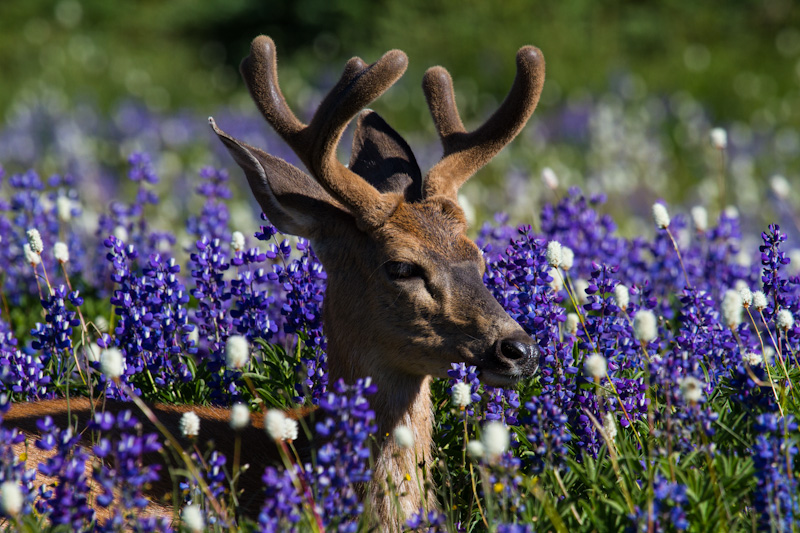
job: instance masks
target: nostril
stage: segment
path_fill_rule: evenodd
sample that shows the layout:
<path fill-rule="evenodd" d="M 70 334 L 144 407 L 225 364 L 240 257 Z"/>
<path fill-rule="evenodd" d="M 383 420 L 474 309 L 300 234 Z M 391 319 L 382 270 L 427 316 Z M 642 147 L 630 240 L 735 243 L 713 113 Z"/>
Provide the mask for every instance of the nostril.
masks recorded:
<path fill-rule="evenodd" d="M 507 360 L 518 360 L 533 357 L 535 353 L 535 349 L 533 345 L 516 340 L 506 339 L 501 342 L 501 353 Z"/>

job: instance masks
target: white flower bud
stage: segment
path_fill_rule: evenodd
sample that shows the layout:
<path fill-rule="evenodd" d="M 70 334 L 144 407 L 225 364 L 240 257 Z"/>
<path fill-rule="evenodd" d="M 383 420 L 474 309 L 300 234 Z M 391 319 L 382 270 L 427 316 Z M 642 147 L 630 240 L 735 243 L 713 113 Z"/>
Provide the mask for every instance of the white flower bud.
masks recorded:
<path fill-rule="evenodd" d="M 475 459 L 479 459 L 483 457 L 485 453 L 485 448 L 482 442 L 477 440 L 472 440 L 468 442 L 466 449 L 467 453 L 471 457 Z"/>
<path fill-rule="evenodd" d="M 739 293 L 734 290 L 730 289 L 724 293 L 722 304 L 722 313 L 725 324 L 732 328 L 734 328 L 741 324 L 743 313 L 743 300 Z"/>
<path fill-rule="evenodd" d="M 741 299 L 743 308 L 748 308 L 752 304 L 753 298 L 753 294 L 749 287 L 745 286 L 739 289 L 739 295 Z"/>
<path fill-rule="evenodd" d="M 54 253 L 54 257 L 61 263 L 65 263 L 69 261 L 69 250 L 66 244 L 62 242 L 55 242 L 53 249 Z"/>
<path fill-rule="evenodd" d="M 574 263 L 574 254 L 573 250 L 566 246 L 562 246 L 561 262 L 559 266 L 565 271 L 571 269 Z"/>
<path fill-rule="evenodd" d="M 627 310 L 630 302 L 630 295 L 628 287 L 620 283 L 615 286 L 614 291 L 614 301 L 617 306 L 622 310 Z"/>
<path fill-rule="evenodd" d="M 251 418 L 249 409 L 245 404 L 237 403 L 232 406 L 230 417 L 230 427 L 236 431 L 240 431 L 244 429 L 249 425 Z"/>
<path fill-rule="evenodd" d="M 56 207 L 58 219 L 62 222 L 67 222 L 71 220 L 72 214 L 72 207 L 73 205 L 72 200 L 67 197 L 63 196 L 59 196 L 56 201 Z"/>
<path fill-rule="evenodd" d="M 276 409 L 271 409 L 266 412 L 264 426 L 267 433 L 273 440 L 277 442 L 285 439 L 284 437 L 286 426 L 286 417 L 284 412 Z"/>
<path fill-rule="evenodd" d="M 187 529 L 194 533 L 202 533 L 205 529 L 205 522 L 202 511 L 198 505 L 192 504 L 183 508 L 181 515 L 182 520 Z"/>
<path fill-rule="evenodd" d="M 573 335 L 577 334 L 579 319 L 578 315 L 575 313 L 568 313 L 566 318 L 565 327 L 565 331 Z"/>
<path fill-rule="evenodd" d="M 127 243 L 129 237 L 127 229 L 123 226 L 119 225 L 114 228 L 113 232 L 113 236 L 122 242 Z"/>
<path fill-rule="evenodd" d="M 298 439 L 299 424 L 298 424 L 297 420 L 287 417 L 286 417 L 284 422 L 284 426 L 282 438 L 286 441 L 294 441 Z"/>
<path fill-rule="evenodd" d="M 114 347 L 103 350 L 100 354 L 100 362 L 101 372 L 109 379 L 116 379 L 123 375 L 125 363 L 122 352 L 117 347 Z"/>
<path fill-rule="evenodd" d="M 585 292 L 589 285 L 587 281 L 581 278 L 577 278 L 573 283 L 574 292 L 574 296 L 577 300 L 577 302 L 581 305 L 588 303 L 588 294 Z"/>
<path fill-rule="evenodd" d="M 792 313 L 787 309 L 781 309 L 776 316 L 776 322 L 779 329 L 787 330 L 793 327 L 794 319 Z"/>
<path fill-rule="evenodd" d="M 103 315 L 98 315 L 94 320 L 94 325 L 99 331 L 104 333 L 108 332 L 109 324 L 107 319 Z"/>
<path fill-rule="evenodd" d="M 687 402 L 695 403 L 700 401 L 703 397 L 703 392 L 704 384 L 697 379 L 691 376 L 687 376 L 679 380 L 680 393 Z"/>
<path fill-rule="evenodd" d="M 508 449 L 510 442 L 509 432 L 503 423 L 496 421 L 491 421 L 486 424 L 483 429 L 482 441 L 487 455 L 491 458 L 495 458 L 501 455 Z"/>
<path fill-rule="evenodd" d="M 642 309 L 635 313 L 633 327 L 635 337 L 639 340 L 649 343 L 656 339 L 657 335 L 657 321 L 653 311 Z"/>
<path fill-rule="evenodd" d="M 29 244 L 25 243 L 23 246 L 23 250 L 26 262 L 34 267 L 38 266 L 41 262 L 41 258 L 40 255 L 34 252 Z"/>
<path fill-rule="evenodd" d="M 226 342 L 226 363 L 228 367 L 235 370 L 239 370 L 243 368 L 248 364 L 250 356 L 249 344 L 246 338 L 240 335 L 231 335 Z"/>
<path fill-rule="evenodd" d="M 554 268 L 559 267 L 562 261 L 562 245 L 557 241 L 550 241 L 547 246 L 546 255 L 546 259 L 549 265 Z"/>
<path fill-rule="evenodd" d="M 585 363 L 585 369 L 588 374 L 594 378 L 599 379 L 605 377 L 607 373 L 607 360 L 601 355 L 595 353 L 587 357 Z"/>
<path fill-rule="evenodd" d="M 751 366 L 757 366 L 762 365 L 763 359 L 762 355 L 752 352 L 747 352 L 742 357 L 744 362 Z"/>
<path fill-rule="evenodd" d="M 398 425 L 393 432 L 394 440 L 398 447 L 405 449 L 411 449 L 414 445 L 414 435 L 412 431 L 408 426 L 402 425 Z"/>
<path fill-rule="evenodd" d="M 708 226 L 708 214 L 706 209 L 702 206 L 695 206 L 690 210 L 691 217 L 695 226 L 697 230 L 703 232 L 707 230 Z"/>
<path fill-rule="evenodd" d="M 95 343 L 90 343 L 84 346 L 83 350 L 86 357 L 89 362 L 96 362 L 100 361 L 101 350 L 99 346 Z"/>
<path fill-rule="evenodd" d="M 756 310 L 761 311 L 767 307 L 767 302 L 766 295 L 761 291 L 754 291 L 752 294 L 752 305 Z"/>
<path fill-rule="evenodd" d="M 732 219 L 738 219 L 740 215 L 739 211 L 737 207 L 733 205 L 727 205 L 723 211 L 726 217 Z"/>
<path fill-rule="evenodd" d="M 41 254 L 43 250 L 43 242 L 40 234 L 38 230 L 34 228 L 27 230 L 27 239 L 31 249 L 34 253 Z"/>
<path fill-rule="evenodd" d="M 471 403 L 471 387 L 468 383 L 458 382 L 453 385 L 451 393 L 452 393 L 452 399 L 454 404 L 459 407 L 465 407 Z"/>
<path fill-rule="evenodd" d="M 7 516 L 15 517 L 21 512 L 24 502 L 24 498 L 19 484 L 12 481 L 5 481 L 0 486 L 0 511 Z"/>
<path fill-rule="evenodd" d="M 200 428 L 200 419 L 198 415 L 192 411 L 184 412 L 179 421 L 179 428 L 183 437 L 192 438 L 198 436 Z"/>
<path fill-rule="evenodd" d="M 668 212 L 666 208 L 663 204 L 659 203 L 654 203 L 652 207 L 652 211 L 653 217 L 655 223 L 658 228 L 663 229 L 667 228 L 670 224 L 671 220 Z"/>
<path fill-rule="evenodd" d="M 245 238 L 242 232 L 238 231 L 234 231 L 232 234 L 231 244 L 231 248 L 235 251 L 240 251 L 244 250 L 245 246 Z"/>
<path fill-rule="evenodd" d="M 781 199 L 784 199 L 788 198 L 791 192 L 791 187 L 789 183 L 785 177 L 781 175 L 773 175 L 770 180 L 770 185 L 772 190 L 777 197 Z"/>
<path fill-rule="evenodd" d="M 789 251 L 787 255 L 790 260 L 790 264 L 792 265 L 792 270 L 794 274 L 800 273 L 800 249 L 795 248 Z"/>
<path fill-rule="evenodd" d="M 727 133 L 725 129 L 717 127 L 719 128 L 713 128 L 710 133 L 710 137 L 711 143 L 714 148 L 721 150 L 727 148 Z"/>
<path fill-rule="evenodd" d="M 542 181 L 549 189 L 554 190 L 558 189 L 559 185 L 559 181 L 557 176 L 553 170 L 549 167 L 545 167 L 541 173 L 541 177 Z"/>

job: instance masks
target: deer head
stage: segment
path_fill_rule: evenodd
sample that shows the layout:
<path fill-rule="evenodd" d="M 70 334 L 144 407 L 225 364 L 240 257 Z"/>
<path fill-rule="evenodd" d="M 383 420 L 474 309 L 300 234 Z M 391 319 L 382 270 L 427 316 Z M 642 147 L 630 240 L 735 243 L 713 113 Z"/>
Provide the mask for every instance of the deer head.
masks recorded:
<path fill-rule="evenodd" d="M 457 200 L 458 188 L 518 134 L 536 107 L 544 79 L 544 61 L 539 49 L 527 45 L 517 53 L 517 74 L 509 94 L 494 115 L 473 132 L 466 132 L 457 110 L 450 75 L 441 67 L 430 68 L 424 76 L 423 89 L 444 149 L 443 158 L 423 176 L 408 144 L 375 111 L 360 111 L 389 88 L 406 70 L 407 56 L 394 49 L 369 66 L 359 58 L 349 60 L 339 81 L 328 93 L 308 125 L 302 123 L 289 108 L 278 86 L 275 45 L 271 39 L 262 35 L 252 42 L 250 54 L 239 67 L 259 111 L 304 163 L 310 174 L 222 132 L 210 118 L 211 126 L 242 169 L 263 211 L 280 231 L 308 238 L 327 271 L 328 283 L 324 311 L 330 377 L 350 381 L 370 375 L 378 384 L 378 395 L 373 401 L 382 436 L 402 422 L 412 427 L 424 460 L 429 458 L 431 416 L 428 377 L 445 377 L 453 362 L 478 366 L 483 382 L 502 387 L 534 374 L 539 364 L 536 344 L 496 301 L 481 280 L 486 266 L 479 249 L 466 235 L 467 222 Z M 338 161 L 335 151 L 346 125 L 359 113 L 349 168 Z M 386 465 L 388 473 L 415 465 Z M 388 457 L 397 452 L 387 443 L 381 455 Z M 375 477 L 381 474 L 380 458 Z"/>

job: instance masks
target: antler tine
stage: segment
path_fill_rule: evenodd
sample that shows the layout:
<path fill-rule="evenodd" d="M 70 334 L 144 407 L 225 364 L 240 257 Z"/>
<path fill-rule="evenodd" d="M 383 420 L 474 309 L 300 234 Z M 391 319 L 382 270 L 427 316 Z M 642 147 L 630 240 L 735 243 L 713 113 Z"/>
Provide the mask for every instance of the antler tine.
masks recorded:
<path fill-rule="evenodd" d="M 452 80 L 448 72 L 443 67 L 431 67 L 423 77 L 423 89 L 444 149 L 443 157 L 428 173 L 425 178 L 423 196 L 444 195 L 455 198 L 460 187 L 466 180 L 481 168 L 518 134 L 533 112 L 538 102 L 544 81 L 545 65 L 541 51 L 532 45 L 519 49 L 516 57 L 517 73 L 513 84 L 506 98 L 495 113 L 481 126 L 472 132 L 465 130 L 456 106 Z"/>
<path fill-rule="evenodd" d="M 379 225 L 394 205 L 389 199 L 384 198 L 374 187 L 344 166 L 336 157 L 336 148 L 343 132 L 350 120 L 363 108 L 377 98 L 399 79 L 406 69 L 408 57 L 400 50 L 391 50 L 371 66 L 356 57 L 349 60 L 339 81 L 327 95 L 308 126 L 301 122 L 290 109 L 278 85 L 275 45 L 269 37 L 259 36 L 252 42 L 250 55 L 242 61 L 240 69 L 254 101 L 266 119 L 302 160 L 311 173 L 328 192 L 349 207 L 368 226 Z"/>

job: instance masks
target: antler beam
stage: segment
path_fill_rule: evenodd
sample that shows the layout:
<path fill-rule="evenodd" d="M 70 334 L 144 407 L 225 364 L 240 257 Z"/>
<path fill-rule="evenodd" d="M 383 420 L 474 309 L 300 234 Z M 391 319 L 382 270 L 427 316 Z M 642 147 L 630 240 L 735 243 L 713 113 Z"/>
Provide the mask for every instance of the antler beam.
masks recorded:
<path fill-rule="evenodd" d="M 444 195 L 455 199 L 459 188 L 466 180 L 481 168 L 518 134 L 536 108 L 544 81 L 545 73 L 545 63 L 541 50 L 532 46 L 525 46 L 519 50 L 516 57 L 517 73 L 511 89 L 501 106 L 484 124 L 472 132 L 467 132 L 463 125 L 456 105 L 452 80 L 447 70 L 439 66 L 428 69 L 423 79 L 423 89 L 444 149 L 443 157 L 428 173 L 425 178 L 423 196 Z"/>
<path fill-rule="evenodd" d="M 289 107 L 278 85 L 275 44 L 269 37 L 260 36 L 252 41 L 250 55 L 244 59 L 240 67 L 241 73 L 258 108 L 279 135 L 289 144 L 311 173 L 330 194 L 344 203 L 361 222 L 373 227 L 379 225 L 396 205 L 393 199 L 380 194 L 375 188 L 339 162 L 336 156 L 336 148 L 343 132 L 350 120 L 362 109 L 382 94 L 402 76 L 407 66 L 407 56 L 400 50 L 391 50 L 375 63 L 368 65 L 358 57 L 349 60 L 339 81 L 327 95 L 316 112 L 309 125 L 302 124 Z"/>

